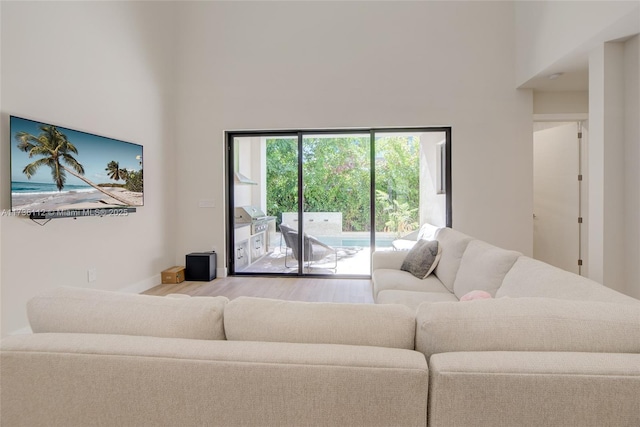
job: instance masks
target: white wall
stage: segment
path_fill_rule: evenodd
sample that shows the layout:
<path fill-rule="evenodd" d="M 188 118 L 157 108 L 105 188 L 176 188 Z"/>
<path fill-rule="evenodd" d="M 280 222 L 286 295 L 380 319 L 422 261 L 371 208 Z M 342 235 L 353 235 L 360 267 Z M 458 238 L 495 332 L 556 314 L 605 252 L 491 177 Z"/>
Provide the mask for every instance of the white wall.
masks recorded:
<path fill-rule="evenodd" d="M 427 223 L 442 227 L 446 226 L 446 194 L 438 194 L 438 184 L 439 144 L 446 142 L 446 136 L 444 132 L 432 132 L 430 133 L 420 133 L 420 139 L 421 147 L 420 154 L 421 158 L 420 163 L 420 197 L 419 212 L 420 224 Z M 444 164 L 440 167 L 445 168 Z"/>
<path fill-rule="evenodd" d="M 565 114 L 588 113 L 588 91 L 566 91 L 544 92 L 536 91 L 533 95 L 533 114 Z"/>
<path fill-rule="evenodd" d="M 237 143 L 236 148 L 238 159 L 238 172 L 258 183 L 260 177 L 256 175 L 256 171 L 260 170 L 253 167 L 253 151 L 260 152 L 260 137 L 243 137 L 235 139 Z M 254 189 L 259 185 L 241 184 L 236 184 L 234 187 L 234 200 L 235 206 L 241 206 L 254 205 L 258 204 L 253 198 Z M 260 181 L 263 186 L 264 181 Z"/>
<path fill-rule="evenodd" d="M 625 264 L 624 255 L 625 232 L 624 225 L 624 196 L 625 192 L 624 177 L 624 69 L 622 64 L 624 52 L 622 43 L 607 43 L 603 44 L 602 70 L 595 70 L 590 61 L 590 71 L 593 78 L 589 88 L 602 84 L 602 98 L 598 97 L 600 90 L 589 91 L 595 103 L 599 103 L 602 107 L 601 111 L 596 110 L 590 117 L 590 127 L 594 130 L 597 124 L 601 125 L 603 145 L 603 155 L 601 159 L 594 160 L 601 163 L 604 170 L 603 191 L 603 197 L 604 215 L 603 219 L 604 241 L 603 249 L 604 253 L 603 260 L 604 273 L 602 283 L 619 291 L 624 291 L 624 268 Z M 590 161 L 590 171 L 595 162 Z M 596 140 L 592 138 L 592 145 L 597 144 Z M 599 56 L 600 49 L 594 56 Z M 596 156 L 590 156 L 591 160 Z"/>
<path fill-rule="evenodd" d="M 453 227 L 501 246 L 532 253 L 532 175 L 531 92 L 514 90 L 514 12 L 512 3 L 494 2 L 195 2 L 182 5 L 179 27 L 178 114 L 177 132 L 181 148 L 178 153 L 179 223 L 176 261 L 189 252 L 215 247 L 221 253 L 225 244 L 223 130 L 381 126 L 411 126 L 452 125 L 453 173 Z M 197 200 L 210 197 L 218 201 L 214 210 L 197 209 Z M 218 258 L 218 267 L 225 265 L 223 256 Z"/>
<path fill-rule="evenodd" d="M 61 285 L 87 287 L 87 268 L 97 268 L 98 280 L 90 285 L 99 289 L 136 291 L 159 283 L 159 272 L 174 263 L 175 177 L 171 92 L 173 36 L 172 29 L 173 6 L 169 3 L 155 4 L 140 2 L 1 2 L 2 71 L 1 78 L 2 166 L 1 209 L 10 209 L 8 115 L 12 114 L 144 145 L 145 206 L 127 217 L 57 219 L 42 227 L 24 218 L 2 216 L 1 220 L 2 335 L 27 327 L 25 303 L 33 294 Z"/>
<path fill-rule="evenodd" d="M 630 295 L 640 299 L 640 163 L 640 36 L 636 36 L 624 43 L 625 107 L 625 145 L 624 149 L 625 191 L 625 235 L 626 239 L 625 256 L 625 286 L 624 291 Z"/>
<path fill-rule="evenodd" d="M 640 96 L 639 86 L 640 74 L 638 44 L 638 36 L 626 42 L 604 43 L 590 54 L 589 124 L 590 128 L 589 155 L 590 182 L 589 189 L 589 255 L 590 259 L 589 274 L 591 278 L 617 290 L 640 298 L 640 282 L 638 272 L 640 225 L 638 186 L 640 182 L 638 170 L 640 163 L 640 143 L 638 127 Z"/>
<path fill-rule="evenodd" d="M 638 195 L 640 162 L 638 130 L 638 95 L 637 35 L 640 31 L 640 3 L 636 1 L 576 1 L 572 2 L 539 1 L 535 2 L 516 2 L 517 85 L 533 81 L 552 72 L 572 71 L 572 67 L 589 66 L 589 101 L 588 186 L 589 208 L 585 215 L 589 219 L 588 236 L 589 277 L 630 295 L 640 297 L 639 248 L 640 221 Z M 566 112 L 567 107 L 583 110 L 575 99 L 558 100 L 559 94 L 554 97 L 536 95 L 535 113 L 549 113 Z M 608 41 L 620 45 L 604 49 Z M 635 35 L 629 42 L 620 40 Z"/>

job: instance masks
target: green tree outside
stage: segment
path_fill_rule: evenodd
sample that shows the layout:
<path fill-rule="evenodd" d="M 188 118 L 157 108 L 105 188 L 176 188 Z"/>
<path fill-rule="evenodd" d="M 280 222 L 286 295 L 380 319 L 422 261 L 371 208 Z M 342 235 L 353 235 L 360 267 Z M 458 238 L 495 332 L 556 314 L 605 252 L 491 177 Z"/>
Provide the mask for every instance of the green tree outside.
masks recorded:
<path fill-rule="evenodd" d="M 343 217 L 343 231 L 370 231 L 370 140 L 368 136 L 346 136 L 337 138 L 306 137 L 303 142 L 304 210 L 311 212 L 341 212 Z M 419 177 L 419 144 L 408 136 L 379 138 L 376 142 L 376 231 L 390 231 L 400 233 L 411 231 L 418 227 Z M 297 212 L 298 187 L 297 183 L 298 165 L 297 139 L 267 139 L 267 214 L 275 216 L 281 221 L 281 212 Z"/>
<path fill-rule="evenodd" d="M 395 232 L 400 235 L 405 234 L 418 228 L 419 224 L 418 212 L 419 196 L 420 144 L 416 137 L 406 136 L 377 138 L 376 143 L 376 231 L 382 231 Z"/>

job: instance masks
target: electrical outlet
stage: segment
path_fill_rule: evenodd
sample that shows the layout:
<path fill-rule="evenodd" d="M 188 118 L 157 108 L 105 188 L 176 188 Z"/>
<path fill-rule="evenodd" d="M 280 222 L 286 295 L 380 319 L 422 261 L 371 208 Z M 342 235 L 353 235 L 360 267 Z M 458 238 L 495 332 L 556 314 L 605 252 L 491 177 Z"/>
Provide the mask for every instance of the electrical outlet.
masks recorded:
<path fill-rule="evenodd" d="M 94 268 L 87 270 L 87 281 L 90 282 L 95 282 L 97 279 L 97 270 Z"/>

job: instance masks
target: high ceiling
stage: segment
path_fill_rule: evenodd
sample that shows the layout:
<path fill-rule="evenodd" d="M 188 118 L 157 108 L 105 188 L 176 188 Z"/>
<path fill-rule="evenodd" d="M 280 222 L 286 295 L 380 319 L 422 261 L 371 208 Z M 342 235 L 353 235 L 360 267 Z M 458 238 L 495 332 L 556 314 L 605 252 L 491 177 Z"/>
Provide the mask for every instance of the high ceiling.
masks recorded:
<path fill-rule="evenodd" d="M 529 88 L 535 91 L 553 92 L 558 91 L 588 91 L 588 68 L 586 68 L 568 71 L 560 71 L 542 74 L 532 79 L 522 86 L 524 88 Z"/>
<path fill-rule="evenodd" d="M 620 21 L 615 25 L 575 49 L 540 72 L 521 86 L 519 88 L 527 88 L 536 91 L 554 92 L 559 91 L 588 91 L 589 87 L 589 55 L 600 43 L 613 42 L 625 42 L 636 35 L 640 26 L 640 17 L 631 14 Z"/>

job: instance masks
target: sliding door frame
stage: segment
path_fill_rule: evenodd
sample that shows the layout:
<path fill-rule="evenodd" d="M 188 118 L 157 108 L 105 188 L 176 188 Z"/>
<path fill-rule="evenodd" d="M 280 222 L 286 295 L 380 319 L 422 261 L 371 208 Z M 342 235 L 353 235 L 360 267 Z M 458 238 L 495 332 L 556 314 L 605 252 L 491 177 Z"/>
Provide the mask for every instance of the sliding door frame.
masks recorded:
<path fill-rule="evenodd" d="M 239 137 L 264 136 L 297 138 L 298 160 L 298 223 L 303 225 L 304 203 L 303 142 L 304 136 L 311 135 L 336 134 L 346 136 L 354 134 L 370 134 L 370 252 L 375 251 L 375 236 L 376 178 L 375 161 L 376 155 L 375 136 L 379 133 L 441 132 L 445 134 L 445 161 L 443 167 L 444 171 L 445 205 L 445 218 L 447 227 L 452 227 L 452 150 L 451 143 L 452 131 L 451 127 L 425 127 L 359 128 L 315 129 L 263 130 L 244 130 L 225 131 L 226 175 L 226 191 L 225 200 L 227 209 L 226 232 L 226 264 L 230 275 L 241 276 L 274 276 L 336 278 L 369 279 L 372 274 L 364 275 L 314 274 L 304 272 L 304 256 L 299 257 L 297 272 L 287 273 L 274 272 L 252 273 L 235 272 L 234 249 L 235 245 L 234 216 L 235 203 L 234 196 L 234 138 Z M 303 248 L 303 232 L 298 232 L 298 247 Z"/>

